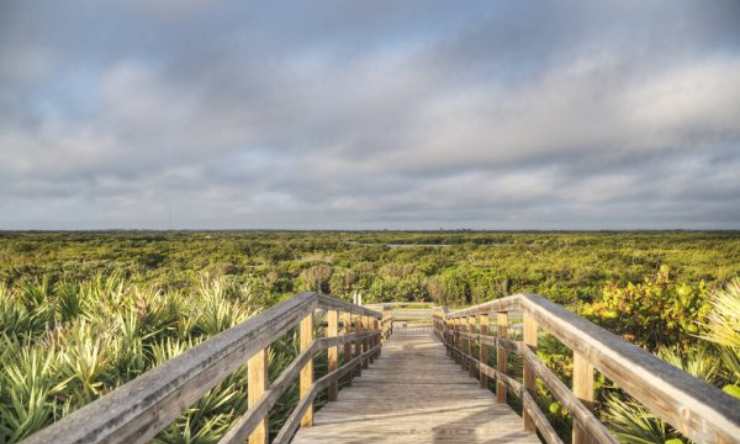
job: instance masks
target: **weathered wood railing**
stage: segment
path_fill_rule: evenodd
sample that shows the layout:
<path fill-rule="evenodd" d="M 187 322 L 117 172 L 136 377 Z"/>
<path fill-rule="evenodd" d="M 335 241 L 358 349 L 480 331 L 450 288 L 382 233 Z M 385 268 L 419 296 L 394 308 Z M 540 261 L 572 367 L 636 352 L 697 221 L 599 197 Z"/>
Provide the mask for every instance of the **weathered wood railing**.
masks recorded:
<path fill-rule="evenodd" d="M 534 294 L 518 294 L 455 312 L 438 311 L 434 315 L 434 332 L 443 342 L 452 356 L 479 378 L 482 386 L 487 387 L 489 378 L 496 380 L 496 393 L 498 402 L 506 402 L 507 391 L 521 398 L 523 407 L 523 428 L 528 431 L 537 431 L 549 444 L 562 442 L 534 399 L 536 378 L 540 378 L 551 393 L 574 417 L 573 444 L 590 442 L 617 443 L 615 439 L 589 409 L 594 397 L 594 369 L 599 371 L 652 412 L 692 440 L 701 443 L 727 443 L 740 442 L 740 403 L 715 387 L 710 386 L 554 303 Z M 537 358 L 536 351 L 540 326 L 574 352 L 573 386 L 571 390 L 546 366 Z M 510 351 L 517 353 L 523 358 L 523 374 L 521 383 L 507 373 L 507 355 Z M 513 341 L 507 338 L 511 312 L 522 313 L 522 341 Z M 496 347 L 496 368 L 489 366 L 488 346 Z M 490 320 L 496 318 L 497 335 L 489 335 Z M 478 341 L 479 355 L 472 356 L 473 341 Z"/>
<path fill-rule="evenodd" d="M 284 443 L 289 441 L 299 426 L 311 426 L 313 419 L 313 402 L 320 391 L 328 389 L 328 401 L 336 400 L 339 378 L 356 374 L 380 353 L 381 340 L 390 334 L 392 322 L 389 316 L 321 294 L 304 292 L 206 341 L 187 352 L 148 372 L 28 438 L 25 444 L 58 443 L 63 444 L 104 443 L 146 443 L 172 422 L 188 407 L 240 366 L 248 362 L 248 411 L 232 427 L 220 443 L 267 443 L 268 413 L 283 393 L 299 378 L 300 401 L 286 421 L 273 442 Z M 297 325 L 299 329 L 301 352 L 272 384 L 268 384 L 267 346 Z M 313 381 L 313 358 L 321 351 L 328 352 L 328 373 L 317 381 Z M 326 338 L 314 339 L 314 313 L 318 309 L 326 311 Z M 344 363 L 338 367 L 339 345 L 343 346 Z M 340 322 L 344 333 L 339 335 Z"/>

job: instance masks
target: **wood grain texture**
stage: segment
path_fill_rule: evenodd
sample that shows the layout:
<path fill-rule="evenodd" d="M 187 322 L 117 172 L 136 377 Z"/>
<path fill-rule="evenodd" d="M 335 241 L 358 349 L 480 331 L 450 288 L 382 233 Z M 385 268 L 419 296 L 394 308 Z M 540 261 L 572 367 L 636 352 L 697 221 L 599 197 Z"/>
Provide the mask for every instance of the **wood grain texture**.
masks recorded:
<path fill-rule="evenodd" d="M 582 354 L 575 352 L 573 358 L 573 380 L 572 389 L 574 394 L 587 408 L 591 408 L 594 400 L 594 368 Z M 573 428 L 572 435 L 572 444 L 588 444 L 590 441 L 586 432 L 576 420 Z"/>
<path fill-rule="evenodd" d="M 385 341 L 389 337 L 392 326 L 393 319 L 392 315 L 391 306 L 387 305 L 383 305 L 383 318 L 382 322 L 383 330 L 383 340 Z"/>
<path fill-rule="evenodd" d="M 268 363 L 267 350 L 263 349 L 255 354 L 248 362 L 248 384 L 247 388 L 248 404 L 248 409 L 253 409 L 261 402 L 268 387 Z M 268 440 L 268 418 L 264 416 L 250 435 L 248 440 L 249 444 L 267 444 Z"/>
<path fill-rule="evenodd" d="M 536 320 L 529 314 L 526 311 L 523 315 L 523 347 L 528 347 L 531 351 L 536 351 L 538 343 L 538 326 Z M 525 360 L 523 367 L 523 383 L 525 392 L 536 393 L 536 388 L 535 373 L 529 362 Z M 524 429 L 530 431 L 536 430 L 536 426 L 534 420 L 529 411 L 525 409 L 522 414 Z"/>
<path fill-rule="evenodd" d="M 352 333 L 352 322 L 350 313 L 342 313 L 341 315 L 343 327 L 343 335 L 348 335 Z M 352 342 L 348 341 L 344 343 L 342 358 L 343 365 L 350 361 L 352 358 Z M 347 383 L 351 383 L 353 375 L 349 374 L 346 380 Z"/>
<path fill-rule="evenodd" d="M 382 355 L 351 387 L 340 391 L 337 402 L 328 404 L 316 413 L 314 427 L 298 430 L 292 442 L 296 444 L 333 443 L 495 443 L 532 444 L 540 442 L 535 434 L 523 432 L 520 418 L 506 404 L 498 404 L 490 392 L 480 388 L 477 382 L 445 355 L 444 346 L 432 336 L 430 328 L 397 328 L 385 346 Z"/>
<path fill-rule="evenodd" d="M 479 332 L 479 361 L 488 366 L 489 358 L 489 344 L 483 342 L 483 338 L 488 335 L 489 327 L 489 318 L 487 314 L 481 314 L 478 316 Z M 488 377 L 484 372 L 479 370 L 479 381 L 482 388 L 488 388 Z"/>
<path fill-rule="evenodd" d="M 299 332 L 300 338 L 300 348 L 302 352 L 309 349 L 313 342 L 313 312 L 301 319 Z M 310 393 L 311 387 L 313 383 L 313 358 L 305 364 L 300 373 L 300 400 L 307 399 Z M 300 424 L 303 427 L 310 427 L 313 423 L 313 403 L 309 402 L 302 417 Z"/>
<path fill-rule="evenodd" d="M 473 356 L 473 344 L 475 339 L 477 339 L 476 330 L 476 324 L 477 316 L 471 316 L 467 318 L 467 331 L 469 335 L 467 341 L 467 346 L 466 351 L 469 356 Z M 469 373 L 471 377 L 477 377 L 477 367 L 474 365 L 469 365 Z"/>
<path fill-rule="evenodd" d="M 708 443 L 731 442 L 740 443 L 740 401 L 692 376 L 581 317 L 540 296 L 531 294 L 514 295 L 520 299 L 521 308 L 530 311 L 541 326 L 572 350 L 585 356 L 593 366 L 655 414 L 678 429 L 685 436 L 696 442 Z"/>
<path fill-rule="evenodd" d="M 352 315 L 353 325 L 353 330 L 358 333 L 363 333 L 362 325 L 361 316 Z M 363 348 L 363 340 L 358 340 L 353 343 L 354 347 L 353 358 L 361 355 Z M 360 365 L 355 367 L 354 374 L 356 376 L 361 376 L 362 372 L 362 365 Z"/>
<path fill-rule="evenodd" d="M 508 351 L 503 347 L 497 346 L 496 352 L 497 364 L 497 371 L 501 374 L 507 375 L 507 367 Z M 508 335 L 508 314 L 505 312 L 499 312 L 497 315 L 497 334 L 498 338 L 506 338 Z M 502 381 L 498 380 L 496 386 L 496 395 L 498 403 L 506 403 L 506 385 Z"/>
<path fill-rule="evenodd" d="M 361 316 L 361 328 L 363 333 L 367 333 L 369 330 L 369 320 L 367 316 Z M 365 356 L 370 347 L 370 340 L 366 337 L 362 342 L 361 353 Z M 362 368 L 365 369 L 369 367 L 370 357 L 365 357 L 362 362 Z"/>
<path fill-rule="evenodd" d="M 327 327 L 326 336 L 329 338 L 338 337 L 339 317 L 339 313 L 335 310 L 329 310 L 327 313 Z M 339 355 L 337 346 L 332 346 L 327 349 L 328 367 L 328 371 L 330 372 L 338 368 L 338 361 Z M 327 396 L 329 401 L 336 401 L 338 390 L 338 384 L 336 380 L 329 385 Z"/>

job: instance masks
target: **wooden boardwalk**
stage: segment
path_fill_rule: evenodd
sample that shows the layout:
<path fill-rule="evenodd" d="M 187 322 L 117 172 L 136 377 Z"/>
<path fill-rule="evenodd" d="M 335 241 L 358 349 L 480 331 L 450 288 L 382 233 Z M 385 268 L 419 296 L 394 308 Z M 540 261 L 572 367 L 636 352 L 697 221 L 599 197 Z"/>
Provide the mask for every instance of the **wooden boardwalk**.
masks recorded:
<path fill-rule="evenodd" d="M 382 355 L 349 386 L 339 392 L 338 401 L 329 403 L 316 413 L 313 427 L 300 429 L 292 441 L 296 444 L 351 443 L 477 443 L 482 444 L 517 443 L 540 443 L 534 434 L 523 431 L 522 420 L 507 404 L 498 404 L 493 393 L 480 387 L 479 383 L 446 355 L 444 346 L 432 335 L 431 328 L 424 327 L 396 328 L 390 341 L 383 346 Z"/>
<path fill-rule="evenodd" d="M 538 443 L 534 430 L 549 444 L 564 444 L 535 401 L 538 380 L 567 409 L 574 422 L 572 444 L 619 444 L 590 408 L 595 394 L 595 371 L 599 371 L 654 414 L 694 442 L 710 444 L 740 443 L 740 402 L 728 395 L 537 294 L 517 294 L 452 312 L 443 307 L 421 313 L 416 304 L 411 306 L 414 316 L 404 313 L 404 304 L 382 305 L 383 313 L 320 293 L 300 293 L 205 341 L 28 437 L 22 444 L 146 444 L 207 393 L 248 361 L 247 412 L 235 421 L 218 444 L 267 444 L 270 412 L 298 379 L 300 399 L 271 442 L 275 444 L 304 443 Z M 573 384 L 569 388 L 535 353 L 540 332 L 550 334 L 573 352 Z M 298 330 L 301 351 L 274 381 L 269 381 L 269 344 Z M 521 419 L 504 403 L 497 404 L 493 396 L 446 355 L 446 350 L 495 381 L 502 400 L 507 394 L 518 398 L 525 408 Z M 381 351 L 382 355 L 335 398 L 337 384 Z M 522 360 L 521 379 L 507 371 L 505 354 L 516 353 Z M 314 381 L 313 358 L 326 352 L 329 372 Z M 325 392 L 333 401 L 318 411 L 313 427 L 299 429 L 301 424 L 312 424 L 315 397 Z M 406 327 L 406 323 L 425 319 L 432 318 L 434 337 L 431 328 Z M 314 338 L 318 321 L 326 320 L 325 336 Z M 495 348 L 499 360 L 494 368 L 487 354 Z M 510 339 L 509 330 L 519 327 L 521 340 Z M 347 359 L 337 362 L 340 348 Z M 522 321 L 510 326 L 509 319 Z"/>

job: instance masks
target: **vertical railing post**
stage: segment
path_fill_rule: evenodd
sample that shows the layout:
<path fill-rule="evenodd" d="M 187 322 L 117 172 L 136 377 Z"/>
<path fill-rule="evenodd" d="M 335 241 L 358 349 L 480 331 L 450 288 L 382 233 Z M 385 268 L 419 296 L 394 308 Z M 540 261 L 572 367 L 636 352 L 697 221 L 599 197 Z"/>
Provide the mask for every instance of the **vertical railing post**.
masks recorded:
<path fill-rule="evenodd" d="M 464 367 L 465 362 L 464 357 L 464 337 L 462 334 L 463 319 L 457 317 L 456 322 L 456 327 L 457 343 L 456 347 L 458 351 L 458 362 Z"/>
<path fill-rule="evenodd" d="M 392 314 L 390 305 L 383 305 L 383 340 L 387 341 L 390 335 L 391 324 L 391 320 Z"/>
<path fill-rule="evenodd" d="M 476 371 L 476 366 L 474 362 L 473 351 L 473 335 L 475 331 L 475 325 L 477 318 L 476 316 L 468 316 L 467 319 L 467 332 L 468 336 L 467 347 L 467 352 L 469 359 L 467 360 L 469 368 L 469 373 L 471 377 L 475 377 L 477 372 Z"/>
<path fill-rule="evenodd" d="M 337 310 L 329 310 L 327 313 L 327 328 L 326 337 L 338 337 L 338 328 L 339 314 Z M 338 368 L 338 346 L 332 346 L 327 349 L 328 365 L 328 372 L 332 372 Z M 338 382 L 336 378 L 329 384 L 327 396 L 329 401 L 336 401 L 338 393 Z"/>
<path fill-rule="evenodd" d="M 501 343 L 497 341 L 496 353 L 497 367 L 498 372 L 505 375 L 507 372 L 507 367 L 508 353 Z M 508 314 L 505 312 L 497 313 L 497 339 L 505 339 L 508 335 Z M 505 403 L 507 398 L 507 390 L 505 384 L 501 378 L 497 378 L 496 388 L 497 402 L 501 403 Z"/>
<path fill-rule="evenodd" d="M 450 356 L 454 361 L 455 355 L 453 347 L 455 346 L 454 339 L 454 320 L 450 319 L 446 319 L 447 337 L 449 348 L 449 352 Z"/>
<path fill-rule="evenodd" d="M 573 392 L 577 398 L 579 398 L 584 405 L 590 408 L 594 400 L 594 368 L 590 363 L 586 357 L 574 351 L 573 358 Z M 581 428 L 579 423 L 574 419 L 572 431 L 572 444 L 586 444 L 590 442 L 587 433 Z"/>
<path fill-rule="evenodd" d="M 536 351 L 538 340 L 538 326 L 537 322 L 529 312 L 524 311 L 523 316 L 523 340 L 524 346 Z M 536 386 L 535 382 L 536 376 L 534 369 L 525 358 L 523 368 L 523 385 L 522 389 L 530 392 L 533 397 L 536 395 Z M 524 431 L 536 431 L 536 426 L 533 419 L 525 408 L 522 413 Z"/>
<path fill-rule="evenodd" d="M 460 358 L 457 351 L 460 346 L 460 338 L 457 333 L 457 319 L 452 319 L 452 344 L 454 348 L 452 351 L 452 356 L 456 362 L 460 362 Z"/>
<path fill-rule="evenodd" d="M 351 314 L 347 312 L 343 313 L 342 312 L 343 335 L 348 335 L 352 334 L 352 323 Z M 352 341 L 345 341 L 343 347 L 343 364 L 346 365 L 352 358 Z M 353 375 L 351 371 L 346 378 L 347 382 L 351 384 Z"/>
<path fill-rule="evenodd" d="M 376 321 L 373 317 L 368 317 L 368 321 L 369 331 L 372 335 L 369 340 L 369 350 L 372 350 L 375 346 L 376 336 L 375 338 L 376 326 Z M 374 353 L 370 357 L 370 363 L 374 362 L 376 357 Z"/>
<path fill-rule="evenodd" d="M 480 314 L 478 317 L 480 339 L 479 342 L 479 361 L 483 364 L 488 365 L 489 354 L 488 351 L 488 345 L 484 343 L 484 339 L 482 336 L 488 335 L 488 327 L 489 319 L 488 314 Z M 479 368 L 479 375 L 480 385 L 483 389 L 488 387 L 488 376 L 485 374 L 481 365 Z"/>
<path fill-rule="evenodd" d="M 302 352 L 308 349 L 311 345 L 313 341 L 313 312 L 302 319 L 300 326 L 300 348 Z M 301 370 L 300 375 L 300 398 L 303 399 L 309 395 L 313 381 L 313 360 L 311 358 Z M 313 402 L 308 407 L 304 415 L 301 420 L 301 427 L 309 427 L 313 425 Z"/>
<path fill-rule="evenodd" d="M 455 321 L 456 332 L 457 342 L 456 346 L 458 355 L 458 362 L 464 366 L 464 361 L 463 357 L 464 349 L 464 338 L 461 333 L 462 333 L 462 319 L 458 317 Z"/>
<path fill-rule="evenodd" d="M 267 375 L 268 369 L 268 359 L 267 350 L 266 348 L 259 351 L 248 360 L 248 382 L 247 387 L 248 405 L 248 409 L 254 408 L 263 397 L 268 387 L 268 379 Z M 266 415 L 250 435 L 248 441 L 249 444 L 268 444 L 268 419 Z"/>
<path fill-rule="evenodd" d="M 363 353 L 368 352 L 370 344 L 370 340 L 367 335 L 370 331 L 368 317 L 363 315 L 361 316 L 362 330 L 363 334 L 366 335 L 363 341 L 362 350 Z M 367 355 L 362 361 L 362 365 L 363 369 L 367 369 L 369 366 L 369 359 L 370 359 Z"/>
<path fill-rule="evenodd" d="M 449 345 L 449 321 L 445 318 L 442 319 L 443 336 L 445 344 L 446 351 L 448 356 L 451 356 L 451 353 Z"/>
<path fill-rule="evenodd" d="M 358 315 L 356 316 L 354 315 L 352 316 L 354 328 L 353 329 L 355 334 L 361 335 L 362 333 L 361 317 Z M 359 357 L 362 353 L 362 339 L 357 339 L 354 343 L 354 350 L 353 357 Z M 355 376 L 361 376 L 362 370 L 362 364 L 361 362 L 356 365 Z"/>
<path fill-rule="evenodd" d="M 381 342 L 382 333 L 380 331 L 381 327 L 380 322 L 378 319 L 373 318 L 373 333 L 375 333 L 375 336 L 373 336 L 373 347 L 377 347 Z M 374 353 L 376 358 L 380 357 L 380 348 L 378 348 L 378 351 Z"/>
<path fill-rule="evenodd" d="M 460 334 L 460 319 L 456 318 L 454 321 L 455 341 L 455 345 L 456 359 L 458 363 L 462 363 L 461 359 L 462 343 L 463 339 Z"/>

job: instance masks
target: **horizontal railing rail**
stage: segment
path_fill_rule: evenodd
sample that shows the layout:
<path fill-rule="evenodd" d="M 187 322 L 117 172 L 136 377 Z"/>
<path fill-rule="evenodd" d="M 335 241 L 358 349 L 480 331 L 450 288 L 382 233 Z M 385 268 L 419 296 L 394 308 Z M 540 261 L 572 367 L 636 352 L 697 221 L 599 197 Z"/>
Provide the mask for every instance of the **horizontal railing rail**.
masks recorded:
<path fill-rule="evenodd" d="M 731 443 L 740 440 L 740 402 L 726 394 L 583 318 L 540 296 L 532 294 L 518 294 L 447 314 L 440 310 L 434 313 L 435 334 L 442 340 L 451 355 L 481 379 L 481 385 L 487 386 L 487 378 L 496 379 L 497 400 L 505 403 L 507 390 L 522 399 L 524 429 L 538 431 L 548 443 L 562 443 L 534 400 L 535 379 L 540 378 L 552 395 L 570 412 L 574 419 L 573 443 L 578 444 L 587 442 L 612 443 L 618 442 L 590 410 L 594 393 L 594 370 L 598 370 L 654 414 L 670 424 L 688 438 L 700 443 Z M 535 354 L 540 326 L 574 352 L 573 388 L 568 388 Z M 523 373 L 521 383 L 505 373 L 508 352 L 515 352 L 523 357 Z M 508 315 L 513 312 L 522 314 L 522 341 L 513 341 L 507 338 L 510 328 Z M 496 347 L 497 365 L 494 369 L 488 365 L 488 346 Z M 497 335 L 488 334 L 489 321 L 496 318 Z M 476 341 L 479 345 L 479 357 L 472 356 L 472 345 Z"/>
<path fill-rule="evenodd" d="M 250 443 L 267 443 L 268 411 L 299 376 L 301 399 L 296 409 L 302 426 L 312 425 L 313 400 L 321 390 L 328 389 L 328 400 L 336 400 L 338 379 L 350 373 L 357 373 L 380 353 L 381 339 L 387 336 L 388 322 L 380 324 L 384 314 L 319 293 L 302 293 L 263 312 L 234 327 L 219 334 L 175 358 L 133 380 L 29 437 L 23 444 L 57 443 L 62 444 L 113 443 L 146 443 L 170 424 L 186 409 L 242 365 L 248 364 L 248 409 L 221 442 L 243 442 L 248 438 Z M 270 386 L 267 379 L 267 346 L 296 326 L 300 329 L 301 352 Z M 329 373 L 317 381 L 313 381 L 313 358 L 321 351 L 328 351 Z M 314 340 L 314 311 L 318 309 L 325 311 L 327 319 L 327 337 Z M 296 422 L 289 418 L 278 435 L 278 442 L 286 442 L 296 430 Z M 344 364 L 338 368 L 338 347 L 344 345 Z M 344 330 L 343 335 L 338 334 L 340 322 Z"/>

